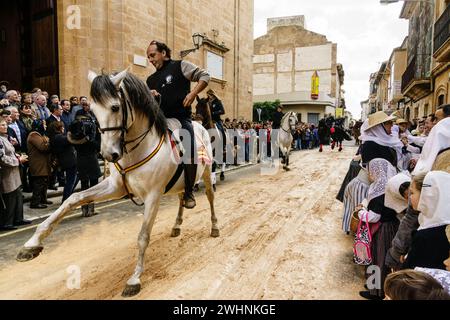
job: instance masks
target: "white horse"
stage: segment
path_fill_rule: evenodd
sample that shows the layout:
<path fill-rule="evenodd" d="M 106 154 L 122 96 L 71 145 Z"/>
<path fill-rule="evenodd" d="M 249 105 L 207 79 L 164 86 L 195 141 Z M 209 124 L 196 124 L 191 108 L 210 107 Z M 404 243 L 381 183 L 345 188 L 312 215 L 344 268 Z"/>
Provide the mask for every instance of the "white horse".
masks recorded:
<path fill-rule="evenodd" d="M 291 111 L 286 113 L 283 117 L 281 121 L 281 126 L 279 130 L 278 138 L 278 142 L 280 150 L 281 150 L 282 156 L 283 169 L 288 170 L 289 162 L 289 156 L 293 140 L 292 131 L 295 130 L 295 126 L 297 122 L 297 116 L 295 112 Z"/>
<path fill-rule="evenodd" d="M 102 134 L 101 152 L 104 158 L 110 162 L 110 176 L 94 187 L 71 196 L 47 219 L 39 225 L 36 231 L 17 256 L 17 261 L 28 261 L 38 256 L 43 249 L 42 242 L 69 212 L 79 206 L 94 202 L 118 199 L 128 196 L 138 198 L 145 206 L 143 223 L 138 238 L 139 255 L 134 274 L 128 280 L 122 295 L 126 297 L 136 295 L 141 289 L 140 277 L 144 270 L 144 255 L 149 243 L 151 232 L 158 210 L 161 197 L 165 194 L 179 193 L 180 204 L 177 219 L 172 231 L 172 236 L 179 236 L 182 222 L 183 207 L 184 177 L 179 174 L 179 166 L 173 159 L 173 149 L 167 130 L 167 122 L 145 83 L 126 70 L 114 76 L 103 75 L 99 76 L 92 72 L 89 73 L 89 79 L 92 83 L 91 94 L 93 101 L 91 108 L 97 118 Z M 214 207 L 214 194 L 211 184 L 211 165 L 206 162 L 198 164 L 197 178 L 202 177 L 205 182 L 206 194 L 210 204 L 212 226 L 211 237 L 219 237 L 219 232 Z M 212 159 L 210 139 L 207 132 L 200 124 L 193 122 L 194 130 L 197 140 L 197 145 L 203 146 L 202 152 Z"/>

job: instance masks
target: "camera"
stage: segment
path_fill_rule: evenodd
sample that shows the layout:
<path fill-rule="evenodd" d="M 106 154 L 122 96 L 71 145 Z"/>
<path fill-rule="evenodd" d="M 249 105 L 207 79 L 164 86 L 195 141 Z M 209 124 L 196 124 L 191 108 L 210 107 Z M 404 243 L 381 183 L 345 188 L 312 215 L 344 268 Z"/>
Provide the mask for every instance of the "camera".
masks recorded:
<path fill-rule="evenodd" d="M 97 130 L 97 126 L 94 120 L 87 118 L 83 118 L 81 119 L 77 119 L 73 122 L 72 123 L 69 128 L 69 132 L 71 133 L 73 138 L 80 140 L 85 138 L 90 141 L 96 140 L 95 139 Z"/>

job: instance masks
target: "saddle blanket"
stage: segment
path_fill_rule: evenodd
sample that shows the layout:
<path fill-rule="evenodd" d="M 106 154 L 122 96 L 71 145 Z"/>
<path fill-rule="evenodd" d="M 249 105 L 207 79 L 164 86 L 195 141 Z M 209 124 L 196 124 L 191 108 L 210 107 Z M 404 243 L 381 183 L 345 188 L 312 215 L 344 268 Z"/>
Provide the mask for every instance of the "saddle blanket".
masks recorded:
<path fill-rule="evenodd" d="M 180 137 L 179 133 L 179 129 L 181 129 L 181 123 L 177 119 L 173 118 L 168 118 L 167 121 L 169 131 L 169 135 L 172 147 L 174 153 L 175 159 L 178 163 L 182 162 L 180 158 L 184 151 L 184 149 Z M 212 154 L 210 157 L 208 154 L 207 149 L 199 131 L 196 127 L 197 125 L 200 126 L 199 124 L 193 121 L 194 132 L 196 140 L 198 163 L 208 164 L 208 165 L 212 163 Z"/>

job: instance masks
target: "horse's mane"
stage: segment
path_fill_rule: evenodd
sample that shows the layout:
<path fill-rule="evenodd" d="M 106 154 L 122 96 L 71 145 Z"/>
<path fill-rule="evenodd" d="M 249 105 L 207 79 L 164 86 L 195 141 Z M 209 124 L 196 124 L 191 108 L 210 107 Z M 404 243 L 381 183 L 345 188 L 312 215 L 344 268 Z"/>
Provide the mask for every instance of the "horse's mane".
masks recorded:
<path fill-rule="evenodd" d="M 128 95 L 130 101 L 135 110 L 141 112 L 150 119 L 150 126 L 154 125 L 159 135 L 165 134 L 167 130 L 167 123 L 166 119 L 146 84 L 136 76 L 128 72 L 123 82 L 124 88 Z M 118 92 L 116 88 L 111 80 L 109 75 L 104 74 L 95 78 L 91 87 L 91 96 L 96 103 L 100 103 L 104 105 L 107 100 L 111 98 L 120 99 Z"/>

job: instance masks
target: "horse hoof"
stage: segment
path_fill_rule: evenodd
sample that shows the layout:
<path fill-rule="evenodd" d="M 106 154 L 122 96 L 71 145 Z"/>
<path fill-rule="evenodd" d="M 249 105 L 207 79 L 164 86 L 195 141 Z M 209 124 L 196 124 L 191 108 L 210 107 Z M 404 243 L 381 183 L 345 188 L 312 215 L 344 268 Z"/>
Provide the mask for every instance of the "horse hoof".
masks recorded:
<path fill-rule="evenodd" d="M 18 254 L 16 258 L 17 261 L 22 262 L 30 261 L 39 256 L 43 249 L 43 247 L 41 247 L 27 248 L 23 247 Z"/>
<path fill-rule="evenodd" d="M 171 237 L 176 237 L 180 236 L 181 232 L 181 231 L 182 230 L 178 229 L 173 228 L 171 233 Z"/>
<path fill-rule="evenodd" d="M 341 148 L 339 148 L 339 152 L 340 152 L 344 149 Z"/>
<path fill-rule="evenodd" d="M 141 288 L 141 284 L 138 284 L 134 285 L 126 285 L 126 286 L 122 293 L 122 297 L 131 297 L 136 295 L 140 292 Z"/>
<path fill-rule="evenodd" d="M 220 236 L 220 232 L 219 229 L 212 229 L 211 232 L 211 237 L 214 237 L 215 238 Z"/>

